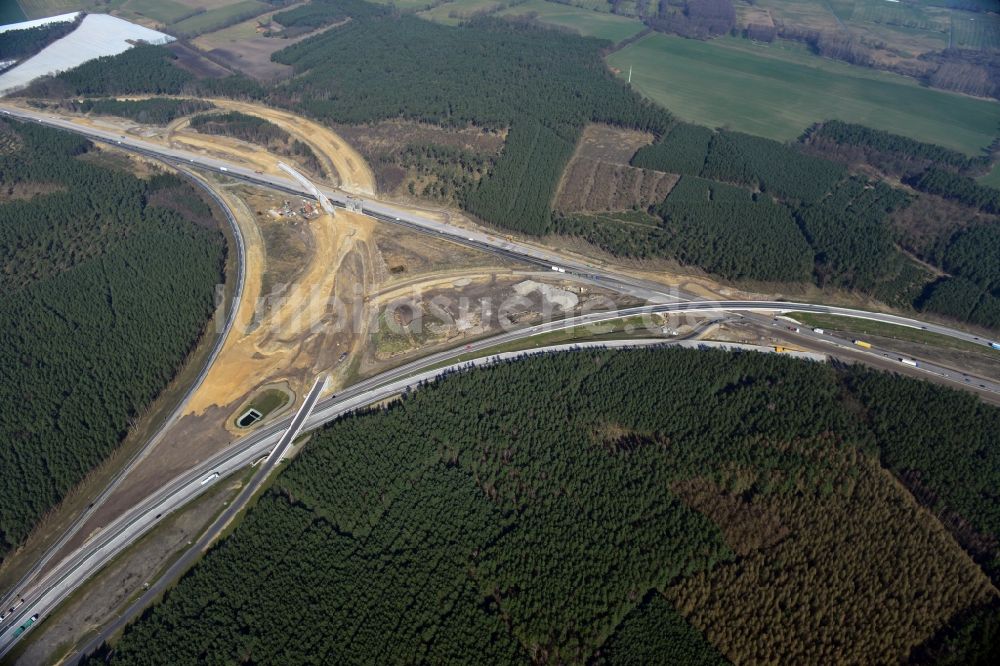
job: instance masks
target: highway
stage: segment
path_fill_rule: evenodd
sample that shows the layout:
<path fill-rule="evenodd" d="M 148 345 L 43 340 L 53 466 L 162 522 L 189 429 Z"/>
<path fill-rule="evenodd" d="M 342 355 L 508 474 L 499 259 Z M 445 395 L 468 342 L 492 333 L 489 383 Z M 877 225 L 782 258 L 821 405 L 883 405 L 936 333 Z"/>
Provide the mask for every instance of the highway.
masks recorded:
<path fill-rule="evenodd" d="M 986 347 L 990 342 L 965 331 L 895 315 L 807 303 L 743 300 L 721 301 L 691 301 L 695 297 L 656 283 L 616 273 L 594 263 L 564 257 L 550 250 L 478 230 L 472 230 L 431 219 L 388 204 L 365 201 L 365 212 L 378 219 L 430 233 L 449 240 L 554 270 L 562 277 L 602 286 L 647 301 L 649 305 L 608 312 L 590 313 L 512 331 L 459 348 L 437 353 L 363 381 L 316 404 L 315 409 L 264 427 L 237 441 L 220 454 L 152 491 L 148 498 L 105 527 L 83 547 L 55 565 L 25 589 L 14 589 L 27 601 L 0 626 L 0 659 L 13 647 L 13 630 L 36 612 L 44 619 L 65 597 L 161 519 L 211 487 L 211 474 L 227 475 L 261 458 L 268 450 L 277 451 L 283 434 L 313 429 L 341 415 L 379 401 L 455 368 L 480 364 L 519 355 L 515 352 L 470 362 L 454 363 L 456 358 L 489 347 L 523 339 L 546 332 L 636 315 L 678 313 L 744 312 L 778 314 L 793 311 L 845 315 L 931 331 Z M 199 167 L 300 195 L 309 194 L 301 184 L 291 179 L 257 174 L 244 167 L 93 128 L 86 128 L 47 114 L 0 106 L 8 114 L 69 130 L 178 165 Z M 951 370 L 921 363 L 921 368 L 900 367 L 901 371 L 935 374 L 944 379 L 992 395 L 1000 394 L 1000 384 L 976 378 L 975 387 Z M 830 352 L 850 348 L 851 353 L 888 358 L 887 351 L 862 349 L 845 341 L 809 333 L 817 345 L 833 345 Z M 325 188 L 323 192 L 337 205 L 346 205 L 348 194 Z M 259 475 L 278 462 L 280 451 L 266 460 Z M 308 394 L 317 401 L 322 385 L 319 381 Z M 301 423 L 293 422 L 301 414 Z"/>
<path fill-rule="evenodd" d="M 138 505 L 106 527 L 80 550 L 61 562 L 32 587 L 22 593 L 26 601 L 3 626 L 0 636 L 0 659 L 13 645 L 13 630 L 28 617 L 37 612 L 43 616 L 56 607 L 60 601 L 99 570 L 119 552 L 153 527 L 162 517 L 187 503 L 209 488 L 202 482 L 214 473 L 226 476 L 259 459 L 278 444 L 294 423 L 288 417 L 236 441 L 226 450 L 166 484 Z M 472 365 L 480 365 L 518 356 L 527 352 L 509 352 L 470 361 L 453 362 L 456 358 L 499 345 L 518 341 L 544 333 L 588 324 L 594 325 L 624 317 L 682 312 L 703 313 L 743 311 L 778 314 L 790 311 L 867 315 L 879 321 L 884 316 L 849 309 L 802 303 L 755 301 L 713 301 L 658 304 L 583 315 L 520 329 L 427 356 L 356 384 L 320 402 L 296 429 L 312 430 L 344 414 L 378 402 L 447 372 Z M 822 341 L 831 345 L 831 353 L 838 346 L 857 354 L 870 354 L 877 359 L 887 352 L 862 349 L 845 340 L 822 335 Z M 1000 382 L 989 381 L 984 390 L 1000 396 Z M 915 369 L 899 364 L 900 371 L 936 372 L 935 368 L 924 367 Z M 600 342 L 595 344 L 620 346 L 627 343 Z M 309 396 L 317 394 L 315 385 Z"/>
<path fill-rule="evenodd" d="M 638 299 L 656 302 L 694 299 L 695 295 L 679 293 L 659 283 L 623 276 L 593 263 L 565 257 L 551 250 L 500 236 L 431 219 L 407 209 L 366 199 L 363 203 L 365 213 L 378 220 L 437 235 L 448 240 L 548 269 L 555 267 L 563 269 L 579 280 L 591 282 Z M 197 167 L 251 183 L 265 186 L 297 196 L 315 197 L 311 188 L 294 178 L 260 174 L 252 169 L 197 153 L 165 146 L 133 136 L 81 125 L 48 113 L 0 104 L 0 112 L 22 120 L 33 121 L 72 132 L 178 166 Z M 337 207 L 346 207 L 349 199 L 357 201 L 355 197 L 340 190 L 320 187 L 320 191 Z"/>
<path fill-rule="evenodd" d="M 0 608 L 5 610 L 12 605 L 16 597 L 14 593 L 38 575 L 56 553 L 60 551 L 99 506 L 157 443 L 182 414 L 189 399 L 200 387 L 221 350 L 232 328 L 245 284 L 244 266 L 245 260 L 245 247 L 244 240 L 234 216 L 223 200 L 205 183 L 197 176 L 185 173 L 189 180 L 208 194 L 217 204 L 225 215 L 234 237 L 237 251 L 237 272 L 235 289 L 222 331 L 216 338 L 208 358 L 196 377 L 167 418 L 148 441 L 143 444 L 114 476 L 110 482 L 78 516 L 57 541 L 50 545 L 44 553 L 10 590 L 10 594 L 0 600 Z"/>

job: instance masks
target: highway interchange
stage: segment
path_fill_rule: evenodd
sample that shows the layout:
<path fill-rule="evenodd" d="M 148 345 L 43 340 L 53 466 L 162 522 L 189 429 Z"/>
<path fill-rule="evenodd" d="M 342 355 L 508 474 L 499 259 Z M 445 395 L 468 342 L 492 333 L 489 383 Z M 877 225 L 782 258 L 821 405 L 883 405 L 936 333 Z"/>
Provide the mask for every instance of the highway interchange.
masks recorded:
<path fill-rule="evenodd" d="M 325 400 L 318 400 L 324 383 L 318 380 L 295 416 L 264 426 L 231 444 L 226 450 L 165 484 L 109 525 L 76 551 L 38 576 L 47 560 L 31 569 L 33 579 L 3 593 L 3 611 L 20 596 L 26 601 L 0 624 L 0 660 L 17 644 L 12 633 L 35 613 L 43 617 L 123 550 L 156 525 L 162 517 L 190 502 L 221 479 L 271 454 L 237 500 L 198 541 L 207 544 L 267 476 L 300 429 L 307 432 L 349 412 L 374 404 L 427 380 L 466 365 L 488 363 L 519 355 L 516 351 L 465 362 L 455 360 L 498 345 L 511 343 L 553 331 L 645 314 L 734 312 L 760 326 L 777 328 L 787 335 L 788 322 L 771 318 L 792 311 L 850 316 L 920 329 L 987 347 L 990 341 L 964 331 L 900 316 L 817 304 L 751 300 L 707 301 L 662 285 L 617 273 L 612 269 L 476 229 L 469 229 L 438 221 L 392 205 L 365 200 L 364 212 L 373 217 L 559 272 L 559 277 L 594 284 L 646 301 L 648 305 L 614 311 L 590 313 L 503 333 L 459 348 L 439 352 L 362 381 Z M 4 113 L 68 130 L 180 166 L 194 166 L 299 195 L 308 194 L 303 185 L 293 179 L 264 175 L 234 164 L 75 123 L 43 113 L 11 107 L 0 107 Z M 793 335 L 810 347 L 833 354 L 866 355 L 883 368 L 887 359 L 912 375 L 915 369 L 899 363 L 900 357 L 885 350 L 859 348 L 850 341 L 802 328 Z M 1000 395 L 1000 383 L 921 361 L 917 372 L 931 374 L 944 381 L 969 388 L 994 399 Z M 335 205 L 345 206 L 351 195 L 336 190 L 322 189 Z M 598 343 L 622 346 L 666 342 L 658 339 Z M 110 487 L 95 500 L 95 505 L 108 495 Z M 181 573 L 185 558 L 174 565 Z M 196 383 L 200 382 L 211 363 L 207 364 Z M 242 251 L 238 228 L 235 235 Z M 173 577 L 160 578 L 164 585 Z"/>

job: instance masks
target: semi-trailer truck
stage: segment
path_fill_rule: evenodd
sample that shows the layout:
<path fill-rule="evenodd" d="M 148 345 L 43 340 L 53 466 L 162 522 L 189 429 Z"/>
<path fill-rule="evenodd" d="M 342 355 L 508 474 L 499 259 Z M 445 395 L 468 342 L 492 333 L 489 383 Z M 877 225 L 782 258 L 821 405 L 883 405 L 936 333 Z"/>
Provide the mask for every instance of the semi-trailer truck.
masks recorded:
<path fill-rule="evenodd" d="M 873 346 L 869 343 L 865 341 L 858 339 L 857 339 L 853 341 L 854 345 L 867 349 L 871 349 L 872 347 Z"/>
<path fill-rule="evenodd" d="M 36 622 L 39 616 L 40 615 L 36 614 L 31 617 L 15 630 L 13 637 L 15 638 L 21 635 Z"/>
<path fill-rule="evenodd" d="M 919 367 L 917 361 L 912 359 L 904 358 L 900 357 L 899 360 L 901 363 L 914 367 Z"/>

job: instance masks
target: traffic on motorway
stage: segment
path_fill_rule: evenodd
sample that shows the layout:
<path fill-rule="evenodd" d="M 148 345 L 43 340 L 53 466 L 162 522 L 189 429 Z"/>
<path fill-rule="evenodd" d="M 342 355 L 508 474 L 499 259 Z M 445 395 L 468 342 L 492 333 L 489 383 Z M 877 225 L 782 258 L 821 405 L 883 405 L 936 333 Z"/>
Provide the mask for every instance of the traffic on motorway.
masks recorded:
<path fill-rule="evenodd" d="M 273 466 L 299 431 L 315 428 L 345 413 L 383 399 L 463 364 L 431 369 L 474 351 L 556 330 L 640 314 L 698 312 L 762 312 L 778 314 L 793 311 L 850 316 L 926 330 L 998 350 L 1000 343 L 980 338 L 968 332 L 899 316 L 831 306 L 777 301 L 701 301 L 696 296 L 616 272 L 527 243 L 441 222 L 377 201 L 365 201 L 362 210 L 376 219 L 444 237 L 448 240 L 528 262 L 571 279 L 590 282 L 642 299 L 652 304 L 610 312 L 591 313 L 510 332 L 457 349 L 440 352 L 359 383 L 336 395 L 319 402 L 323 384 L 317 381 L 300 410 L 294 417 L 275 423 L 232 443 L 225 451 L 156 489 L 147 499 L 118 518 L 87 543 L 36 580 L 12 590 L 5 597 L 16 601 L 0 617 L 0 658 L 7 652 L 23 634 L 123 549 L 150 530 L 162 518 L 207 490 L 216 480 L 266 457 L 264 467 Z M 158 159 L 200 167 L 297 194 L 312 194 L 302 183 L 249 170 L 214 159 L 79 125 L 45 114 L 12 109 L 8 113 L 76 132 L 99 141 L 107 141 Z M 894 361 L 904 370 L 927 373 L 983 392 L 1000 393 L 998 383 L 906 357 L 894 357 L 890 352 L 831 336 L 819 328 L 793 331 L 817 344 Z M 334 205 L 342 207 L 358 201 L 342 191 L 320 189 Z M 767 319 L 766 323 L 780 329 L 784 324 Z"/>

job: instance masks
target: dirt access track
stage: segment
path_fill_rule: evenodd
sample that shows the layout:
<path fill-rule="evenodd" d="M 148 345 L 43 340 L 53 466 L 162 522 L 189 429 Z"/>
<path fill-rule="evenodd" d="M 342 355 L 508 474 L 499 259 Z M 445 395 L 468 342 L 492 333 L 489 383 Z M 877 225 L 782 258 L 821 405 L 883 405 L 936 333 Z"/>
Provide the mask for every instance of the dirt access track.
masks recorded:
<path fill-rule="evenodd" d="M 367 163 L 357 151 L 330 129 L 320 124 L 289 112 L 257 104 L 214 98 L 206 100 L 223 109 L 239 112 L 264 118 L 310 146 L 319 159 L 331 172 L 336 174 L 339 182 L 333 184 L 348 193 L 372 197 L 376 194 L 375 176 Z"/>
<path fill-rule="evenodd" d="M 332 130 L 320 123 L 289 112 L 261 104 L 218 98 L 204 99 L 222 110 L 239 112 L 268 120 L 311 148 L 331 178 L 328 184 L 358 196 L 374 197 L 377 191 L 375 176 L 366 161 L 357 150 Z M 108 125 L 131 132 L 148 140 L 166 143 L 178 139 L 196 149 L 215 153 L 221 157 L 230 155 L 268 173 L 285 176 L 277 167 L 279 158 L 267 152 L 264 148 L 218 136 L 190 132 L 181 137 L 177 134 L 187 126 L 190 117 L 176 119 L 165 127 L 153 127 L 112 116 L 66 117 L 83 125 Z M 161 96 L 139 95 L 117 97 L 121 100 L 161 99 L 165 98 L 186 99 L 181 96 Z"/>

